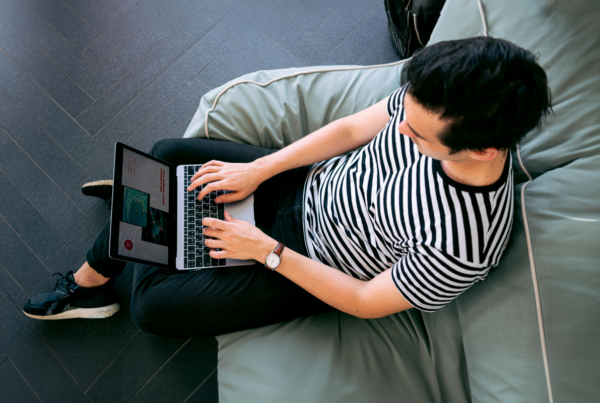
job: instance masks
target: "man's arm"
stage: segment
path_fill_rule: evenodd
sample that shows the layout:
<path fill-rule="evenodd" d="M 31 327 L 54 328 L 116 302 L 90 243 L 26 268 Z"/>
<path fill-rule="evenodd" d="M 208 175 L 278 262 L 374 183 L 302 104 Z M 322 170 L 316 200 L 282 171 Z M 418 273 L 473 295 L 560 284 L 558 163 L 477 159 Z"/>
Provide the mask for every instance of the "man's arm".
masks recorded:
<path fill-rule="evenodd" d="M 275 153 L 257 160 L 252 163 L 255 169 L 261 172 L 261 177 L 265 180 L 282 172 L 332 158 L 341 155 L 358 148 L 370 142 L 385 126 L 389 119 L 387 108 L 388 96 L 387 98 L 362 111 L 331 123 Z"/>
<path fill-rule="evenodd" d="M 411 304 L 403 297 L 395 285 L 391 275 L 391 270 L 387 270 L 369 281 L 358 280 L 338 270 L 308 258 L 288 248 L 284 248 L 280 265 L 275 269 L 278 273 L 286 277 L 319 299 L 339 310 L 364 319 L 381 317 L 412 308 Z M 262 243 L 254 258 L 260 262 L 264 262 L 265 256 L 271 252 L 276 246 L 278 241 L 272 240 Z"/>
<path fill-rule="evenodd" d="M 191 179 L 188 191 L 192 191 L 199 186 L 204 185 L 198 194 L 199 200 L 211 192 L 218 190 L 230 190 L 228 194 L 218 198 L 216 203 L 228 203 L 243 199 L 256 190 L 259 185 L 270 178 L 282 172 L 332 158 L 356 149 L 370 142 L 385 126 L 389 119 L 387 112 L 387 101 L 389 97 L 374 105 L 353 115 L 337 120 L 277 152 L 249 163 L 227 163 L 219 161 L 210 161 L 203 165 Z"/>
<path fill-rule="evenodd" d="M 304 256 L 288 248 L 284 248 L 280 264 L 273 275 L 281 274 L 324 302 L 351 315 L 363 318 L 377 318 L 412 308 L 396 287 L 392 278 L 391 270 L 387 270 L 369 281 L 358 280 L 338 270 Z M 206 236 L 213 238 L 205 240 L 205 245 L 211 249 L 210 256 L 216 259 L 229 258 L 246 260 L 251 259 L 264 263 L 267 255 L 277 247 L 278 242 L 248 222 L 235 219 L 226 210 L 224 220 L 213 218 L 204 218 L 202 222 L 205 227 L 203 231 Z"/>

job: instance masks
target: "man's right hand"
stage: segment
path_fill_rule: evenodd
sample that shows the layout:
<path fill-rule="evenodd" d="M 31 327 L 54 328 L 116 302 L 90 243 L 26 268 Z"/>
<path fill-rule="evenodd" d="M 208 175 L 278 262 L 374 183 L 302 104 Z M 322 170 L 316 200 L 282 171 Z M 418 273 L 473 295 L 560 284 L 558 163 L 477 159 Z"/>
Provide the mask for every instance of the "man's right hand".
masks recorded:
<path fill-rule="evenodd" d="M 191 179 L 191 183 L 188 188 L 188 191 L 192 191 L 199 186 L 207 184 L 199 193 L 198 199 L 200 200 L 209 193 L 218 190 L 227 190 L 233 192 L 225 194 L 219 197 L 217 203 L 228 203 L 241 200 L 252 194 L 263 181 L 267 179 L 260 175 L 260 171 L 256 166 L 251 163 L 229 163 L 213 160 L 203 165 L 195 175 Z"/>

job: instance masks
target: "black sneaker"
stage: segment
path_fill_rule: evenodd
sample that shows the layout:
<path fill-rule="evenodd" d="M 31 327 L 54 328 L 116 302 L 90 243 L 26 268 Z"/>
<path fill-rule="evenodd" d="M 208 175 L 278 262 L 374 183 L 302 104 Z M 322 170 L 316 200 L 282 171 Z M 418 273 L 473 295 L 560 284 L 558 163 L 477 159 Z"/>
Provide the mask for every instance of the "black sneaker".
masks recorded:
<path fill-rule="evenodd" d="M 58 281 L 53 291 L 33 297 L 25 304 L 23 311 L 26 315 L 34 319 L 51 320 L 78 318 L 105 318 L 113 315 L 121 308 L 116 301 L 116 295 L 114 287 L 116 281 L 113 277 L 105 284 L 99 287 L 90 288 L 86 288 L 78 286 L 74 279 L 72 270 L 65 276 L 57 272 L 62 277 Z"/>
<path fill-rule="evenodd" d="M 86 183 L 82 186 L 81 191 L 84 195 L 88 196 L 92 196 L 101 198 L 106 201 L 110 201 L 112 197 L 113 180 L 100 180 L 100 181 L 90 182 Z"/>

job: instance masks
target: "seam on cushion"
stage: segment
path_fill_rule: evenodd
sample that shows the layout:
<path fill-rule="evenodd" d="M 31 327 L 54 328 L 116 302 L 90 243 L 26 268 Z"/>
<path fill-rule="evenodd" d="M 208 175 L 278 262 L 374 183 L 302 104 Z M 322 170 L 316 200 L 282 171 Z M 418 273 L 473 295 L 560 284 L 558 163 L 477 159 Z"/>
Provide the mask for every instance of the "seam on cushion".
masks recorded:
<path fill-rule="evenodd" d="M 482 36 L 487 37 L 488 35 L 488 29 L 486 21 L 483 7 L 482 2 L 481 0 L 477 0 L 477 3 L 482 21 L 483 28 L 483 32 Z"/>
<path fill-rule="evenodd" d="M 208 128 L 208 121 L 209 113 L 213 111 L 217 105 L 220 98 L 226 91 L 240 84 L 254 84 L 263 87 L 270 85 L 272 83 L 280 80 L 297 76 L 324 72 L 343 71 L 380 68 L 402 64 L 411 59 L 403 59 L 403 60 L 391 63 L 372 66 L 362 66 L 339 68 L 323 68 L 290 74 L 275 78 L 265 83 L 259 83 L 254 81 L 248 80 L 239 81 L 231 84 L 222 90 L 215 98 L 212 106 L 205 114 L 205 134 L 208 139 L 210 139 Z"/>
<path fill-rule="evenodd" d="M 544 366 L 545 373 L 549 397 L 549 402 L 553 403 L 553 397 L 549 369 L 544 329 L 539 290 L 536 270 L 531 241 L 526 212 L 525 197 L 525 189 L 532 181 L 532 177 L 525 168 L 522 161 L 519 145 L 517 145 L 517 155 L 520 167 L 529 179 L 521 188 L 521 208 L 525 231 L 530 264 L 534 289 L 535 298 L 538 321 Z"/>

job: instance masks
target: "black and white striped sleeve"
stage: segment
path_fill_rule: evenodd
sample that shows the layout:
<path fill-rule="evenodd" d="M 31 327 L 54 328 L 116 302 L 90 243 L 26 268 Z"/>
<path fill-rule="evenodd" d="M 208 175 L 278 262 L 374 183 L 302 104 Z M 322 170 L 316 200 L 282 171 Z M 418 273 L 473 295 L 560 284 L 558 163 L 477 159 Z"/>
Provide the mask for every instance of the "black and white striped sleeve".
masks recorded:
<path fill-rule="evenodd" d="M 431 246 L 418 246 L 392 267 L 392 277 L 396 286 L 405 299 L 413 306 L 421 311 L 432 312 L 443 307 L 470 287 L 476 282 L 484 279 L 490 270 L 491 266 L 482 266 L 478 267 L 449 255 Z"/>
<path fill-rule="evenodd" d="M 508 243 L 513 221 L 513 210 L 512 173 L 500 188 L 488 193 L 450 192 L 455 195 L 447 201 L 454 199 L 453 209 L 439 210 L 433 217 L 440 216 L 438 223 L 448 221 L 449 226 L 435 225 L 438 227 L 435 241 L 426 235 L 421 242 L 415 242 L 405 250 L 406 254 L 392 266 L 392 278 L 397 288 L 407 301 L 417 309 L 427 312 L 432 312 L 441 308 L 465 291 L 476 282 L 484 280 L 492 267 L 497 266 Z"/>

